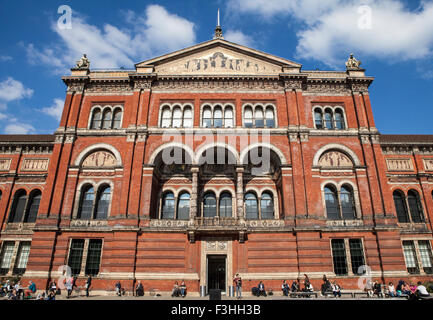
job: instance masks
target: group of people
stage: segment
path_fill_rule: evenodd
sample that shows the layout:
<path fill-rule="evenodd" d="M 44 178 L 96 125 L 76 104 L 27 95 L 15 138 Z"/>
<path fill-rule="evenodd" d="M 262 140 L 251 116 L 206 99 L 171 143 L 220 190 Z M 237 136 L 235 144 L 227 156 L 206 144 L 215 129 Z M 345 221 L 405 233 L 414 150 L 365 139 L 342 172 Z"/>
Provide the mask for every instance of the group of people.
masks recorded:
<path fill-rule="evenodd" d="M 20 281 L 18 281 L 14 284 L 11 283 L 10 280 L 6 280 L 6 282 L 1 286 L 0 291 L 0 295 L 2 296 L 6 296 L 11 300 L 17 300 L 24 299 L 33 295 L 36 293 L 36 286 L 34 282 L 30 281 L 28 287 L 24 287 L 22 286 Z"/>
<path fill-rule="evenodd" d="M 179 285 L 177 281 L 174 284 L 171 297 L 180 297 L 184 298 L 186 296 L 187 288 L 185 282 L 186 281 L 182 281 L 180 285 Z"/>
<path fill-rule="evenodd" d="M 387 292 L 390 297 L 399 297 L 403 295 L 409 296 L 409 299 L 414 299 L 412 300 L 426 298 L 430 297 L 430 295 L 426 288 L 421 281 L 418 281 L 417 285 L 412 284 L 414 283 L 409 284 L 401 279 L 395 288 L 394 284 L 391 282 L 389 283 Z"/>

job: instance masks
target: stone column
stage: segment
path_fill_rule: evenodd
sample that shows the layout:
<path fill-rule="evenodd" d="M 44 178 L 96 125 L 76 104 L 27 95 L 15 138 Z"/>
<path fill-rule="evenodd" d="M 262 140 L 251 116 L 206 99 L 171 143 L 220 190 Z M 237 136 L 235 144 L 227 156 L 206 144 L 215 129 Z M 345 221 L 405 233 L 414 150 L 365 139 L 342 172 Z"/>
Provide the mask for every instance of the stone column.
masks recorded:
<path fill-rule="evenodd" d="M 189 225 L 192 226 L 194 225 L 194 220 L 197 215 L 197 207 L 198 187 L 198 181 L 199 167 L 193 167 L 191 168 L 192 178 L 192 189 L 190 207 Z"/>
<path fill-rule="evenodd" d="M 241 225 L 245 225 L 244 206 L 244 193 L 243 178 L 244 168 L 242 167 L 237 167 L 236 170 L 236 177 L 237 181 L 236 188 L 237 208 L 237 210 L 236 217 Z"/>

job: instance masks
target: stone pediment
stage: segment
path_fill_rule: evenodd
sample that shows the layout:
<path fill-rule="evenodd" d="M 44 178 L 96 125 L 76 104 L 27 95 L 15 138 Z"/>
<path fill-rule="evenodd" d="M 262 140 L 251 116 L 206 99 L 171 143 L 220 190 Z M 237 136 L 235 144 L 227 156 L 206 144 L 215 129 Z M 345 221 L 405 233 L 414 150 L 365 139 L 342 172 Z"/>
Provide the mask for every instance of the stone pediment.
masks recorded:
<path fill-rule="evenodd" d="M 284 59 L 238 45 L 220 39 L 215 40 L 154 59 L 142 62 L 136 65 L 137 72 L 150 72 L 150 69 L 159 75 L 262 75 L 277 75 L 290 69 L 299 72 L 301 65 L 295 63 L 288 60 Z"/>

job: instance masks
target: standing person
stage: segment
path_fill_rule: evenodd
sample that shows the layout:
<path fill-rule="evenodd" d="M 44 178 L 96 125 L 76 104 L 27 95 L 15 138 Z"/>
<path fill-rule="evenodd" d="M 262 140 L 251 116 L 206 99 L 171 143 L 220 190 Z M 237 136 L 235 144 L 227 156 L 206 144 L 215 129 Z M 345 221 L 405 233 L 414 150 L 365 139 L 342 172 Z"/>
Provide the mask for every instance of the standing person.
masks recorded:
<path fill-rule="evenodd" d="M 143 296 L 144 294 L 144 289 L 142 283 L 141 285 L 141 281 L 138 281 L 136 288 L 136 296 Z"/>
<path fill-rule="evenodd" d="M 90 274 L 89 275 L 86 282 L 86 297 L 89 297 L 89 291 L 91 286 L 92 278 Z"/>
<path fill-rule="evenodd" d="M 65 298 L 69 299 L 72 292 L 73 286 L 73 279 L 72 277 L 68 277 L 65 282 L 65 287 L 67 291 L 67 297 Z"/>
<path fill-rule="evenodd" d="M 242 297 L 242 280 L 238 273 L 237 273 L 234 279 L 234 282 L 236 290 L 236 295 L 237 299 L 241 299 Z"/>

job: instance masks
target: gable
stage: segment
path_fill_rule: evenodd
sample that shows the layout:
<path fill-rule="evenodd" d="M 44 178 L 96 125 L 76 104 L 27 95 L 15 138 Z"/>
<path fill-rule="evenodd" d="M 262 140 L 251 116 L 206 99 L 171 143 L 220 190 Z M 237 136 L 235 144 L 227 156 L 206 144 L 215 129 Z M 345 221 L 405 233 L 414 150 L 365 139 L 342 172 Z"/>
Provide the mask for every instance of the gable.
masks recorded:
<path fill-rule="evenodd" d="M 252 49 L 229 42 L 225 40 L 217 39 L 153 59 L 137 64 L 136 67 L 138 72 L 154 72 L 158 74 L 177 75 L 203 75 L 212 74 L 252 75 L 256 74 L 267 75 L 275 75 L 286 71 L 287 68 L 300 70 L 301 65 L 285 59 L 274 56 Z"/>

